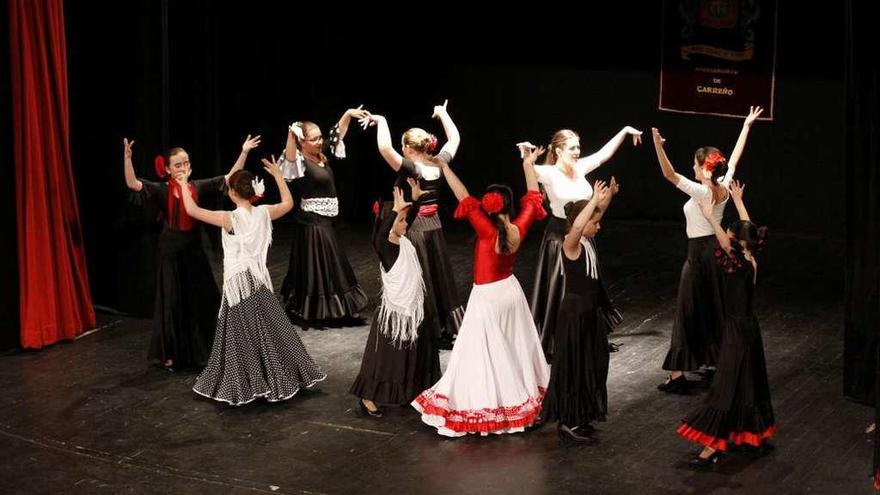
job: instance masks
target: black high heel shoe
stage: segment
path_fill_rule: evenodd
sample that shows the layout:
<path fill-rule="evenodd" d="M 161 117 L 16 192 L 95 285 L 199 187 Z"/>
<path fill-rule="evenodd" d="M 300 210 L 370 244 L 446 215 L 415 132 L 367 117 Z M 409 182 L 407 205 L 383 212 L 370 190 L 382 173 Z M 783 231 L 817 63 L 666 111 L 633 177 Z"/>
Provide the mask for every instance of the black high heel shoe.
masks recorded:
<path fill-rule="evenodd" d="M 589 436 L 593 430 L 592 428 L 587 429 L 583 429 L 576 426 L 572 427 L 559 423 L 557 432 L 560 438 L 563 442 L 572 442 L 585 445 L 594 444 L 596 441 L 595 437 Z"/>
<path fill-rule="evenodd" d="M 707 457 L 700 457 L 699 453 L 694 456 L 688 463 L 689 467 L 696 469 L 706 469 L 718 463 L 721 456 L 721 451 L 717 450 Z"/>
<path fill-rule="evenodd" d="M 381 409 L 377 409 L 374 411 L 370 410 L 366 405 L 363 400 L 359 399 L 358 402 L 362 413 L 371 417 L 378 419 L 383 418 L 384 414 Z"/>
<path fill-rule="evenodd" d="M 667 381 L 657 386 L 658 390 L 668 393 L 679 394 L 683 394 L 687 391 L 689 383 L 684 374 L 683 374 L 674 379 L 667 379 Z"/>

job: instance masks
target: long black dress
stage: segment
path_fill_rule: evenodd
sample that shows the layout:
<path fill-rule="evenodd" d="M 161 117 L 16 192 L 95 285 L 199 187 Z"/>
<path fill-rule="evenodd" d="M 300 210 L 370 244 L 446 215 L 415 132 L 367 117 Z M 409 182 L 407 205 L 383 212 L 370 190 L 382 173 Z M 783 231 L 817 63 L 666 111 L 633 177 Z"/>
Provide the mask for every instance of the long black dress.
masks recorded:
<path fill-rule="evenodd" d="M 548 421 L 558 421 L 567 426 L 584 426 L 593 421 L 605 421 L 607 410 L 607 380 L 609 365 L 609 350 L 606 330 L 601 324 L 597 311 L 601 286 L 598 279 L 588 276 L 586 246 L 577 260 L 571 260 L 561 252 L 560 256 L 565 275 L 565 293 L 559 305 L 556 321 L 555 342 L 549 385 L 543 404 L 543 420 Z"/>
<path fill-rule="evenodd" d="M 411 345 L 399 345 L 394 343 L 380 327 L 379 316 L 381 307 L 376 309 L 365 347 L 360 371 L 350 389 L 350 394 L 384 405 L 404 405 L 409 403 L 424 390 L 428 388 L 441 377 L 438 351 L 431 334 L 433 320 L 432 315 L 433 308 L 428 302 L 427 285 L 426 281 L 425 307 L 424 318 L 418 330 L 418 339 Z M 400 247 L 386 239 L 397 215 L 385 207 L 377 219 L 372 238 L 373 246 L 385 271 L 391 270 L 398 258 Z"/>
<path fill-rule="evenodd" d="M 315 163 L 300 154 L 296 162 L 281 161 L 285 171 L 285 179 L 289 181 L 296 200 L 296 208 L 293 214 L 293 232 L 288 271 L 284 279 L 281 291 L 287 311 L 307 321 L 335 319 L 358 316 L 368 303 L 367 297 L 359 285 L 343 247 L 338 242 L 334 225 L 338 214 L 338 202 L 333 171 L 329 163 L 321 164 Z M 333 143 L 338 143 L 338 127 L 334 127 L 325 143 L 328 152 Z"/>
<path fill-rule="evenodd" d="M 737 445 L 746 444 L 756 447 L 775 434 L 776 426 L 771 400 L 760 328 L 752 309 L 755 284 L 755 269 L 736 244 L 730 257 L 719 248 L 715 250 L 714 256 L 723 276 L 722 288 L 725 317 L 724 329 L 716 374 L 704 404 L 687 415 L 677 431 L 683 438 L 724 452 L 730 442 Z"/>
<path fill-rule="evenodd" d="M 422 193 L 419 199 L 418 214 L 408 228 L 407 237 L 415 246 L 423 272 L 423 277 L 426 289 L 426 319 L 430 314 L 429 326 L 431 335 L 435 338 L 445 334 L 448 338 L 457 333 L 464 313 L 457 290 L 454 273 L 447 249 L 441 222 L 438 213 L 440 190 L 442 183 L 440 169 L 419 165 L 405 157 L 398 172 L 397 186 L 406 191 L 410 188 L 404 184 L 407 177 L 415 177 L 419 182 Z M 453 159 L 447 152 L 440 152 L 437 156 L 438 160 L 448 163 Z"/>
<path fill-rule="evenodd" d="M 203 246 L 202 224 L 186 215 L 178 190 L 175 195 L 169 193 L 169 182 L 154 182 L 141 179 L 143 186 L 141 191 L 132 193 L 132 201 L 137 204 L 151 207 L 158 211 L 162 224 L 158 245 L 158 266 L 154 307 L 154 326 L 147 358 L 163 361 L 172 360 L 175 368 L 184 368 L 202 365 L 207 361 L 212 344 L 220 299 L 219 290 Z M 191 181 L 195 197 L 201 197 L 217 193 L 225 188 L 224 175 L 212 178 Z"/>

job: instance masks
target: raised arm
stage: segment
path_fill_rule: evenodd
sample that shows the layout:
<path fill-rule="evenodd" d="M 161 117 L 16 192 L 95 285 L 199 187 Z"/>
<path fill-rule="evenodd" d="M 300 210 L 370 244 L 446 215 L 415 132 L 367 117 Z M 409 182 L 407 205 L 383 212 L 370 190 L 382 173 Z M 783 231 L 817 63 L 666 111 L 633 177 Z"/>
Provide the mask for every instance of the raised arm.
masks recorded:
<path fill-rule="evenodd" d="M 717 240 L 718 240 L 720 247 L 729 255 L 732 251 L 731 241 L 727 234 L 713 215 L 713 208 L 715 204 L 714 199 L 709 201 L 705 201 L 700 203 L 701 210 L 703 215 L 712 226 Z"/>
<path fill-rule="evenodd" d="M 298 151 L 297 144 L 299 139 L 303 139 L 302 132 L 302 128 L 299 122 L 289 125 L 284 155 L 284 159 L 289 162 L 293 162 L 297 160 L 298 156 Z"/>
<path fill-rule="evenodd" d="M 402 164 L 403 158 L 393 147 L 390 131 L 385 117 L 381 115 L 369 115 L 369 123 L 374 123 L 377 128 L 377 146 L 380 153 L 386 162 L 395 172 L 399 170 Z"/>
<path fill-rule="evenodd" d="M 580 254 L 580 241 L 584 227 L 591 218 L 597 207 L 603 202 L 610 192 L 604 181 L 596 181 L 594 187 L 594 193 L 588 204 L 581 211 L 575 219 L 571 227 L 563 240 L 563 249 L 566 255 L 570 259 L 576 259 Z"/>
<path fill-rule="evenodd" d="M 403 192 L 400 188 L 395 186 L 393 190 L 393 199 L 394 199 L 392 211 L 397 215 L 388 234 L 388 241 L 393 244 L 399 244 L 400 242 L 401 234 L 397 232 L 394 227 L 397 226 L 400 221 L 407 216 L 407 211 L 413 204 L 405 201 Z"/>
<path fill-rule="evenodd" d="M 134 169 L 132 159 L 132 147 L 136 141 L 133 140 L 129 141 L 126 137 L 123 141 L 124 147 L 124 171 L 126 186 L 133 191 L 140 191 L 143 189 L 143 185 L 141 181 L 137 179 Z"/>
<path fill-rule="evenodd" d="M 665 140 L 660 134 L 659 130 L 656 128 L 652 128 L 652 135 L 656 153 L 664 178 L 665 178 L 674 185 L 678 185 L 679 177 L 665 152 L 664 146 Z"/>
<path fill-rule="evenodd" d="M 466 187 L 452 170 L 448 164 L 444 164 L 442 167 L 442 171 L 447 183 L 459 202 L 470 195 Z"/>
<path fill-rule="evenodd" d="M 641 143 L 642 132 L 630 126 L 627 126 L 622 129 L 598 151 L 588 156 L 581 158 L 577 161 L 576 168 L 579 174 L 586 174 L 602 165 L 613 156 L 625 140 L 627 136 L 632 136 L 633 144 L 635 146 Z"/>
<path fill-rule="evenodd" d="M 251 150 L 259 146 L 261 140 L 259 135 L 252 137 L 249 133 L 246 139 L 242 145 L 241 153 L 228 173 L 224 177 L 227 183 L 232 174 L 233 174 L 237 171 L 243 169 L 248 155 Z"/>
<path fill-rule="evenodd" d="M 740 133 L 728 164 L 729 169 L 728 174 L 731 178 L 734 171 L 743 153 L 747 140 L 750 129 L 752 125 L 763 111 L 763 108 L 759 106 L 751 106 L 749 114 L 745 119 Z"/>
<path fill-rule="evenodd" d="M 543 154 L 545 150 L 542 146 L 525 150 L 523 160 L 523 168 L 527 189 L 530 191 L 539 191 L 539 185 L 534 167 L 535 162 L 538 157 Z"/>
<path fill-rule="evenodd" d="M 346 135 L 352 118 L 359 119 L 366 117 L 369 113 L 365 110 L 363 110 L 363 104 L 358 107 L 346 110 L 340 119 L 337 124 L 338 128 L 338 136 L 340 141 L 343 140 Z"/>
<path fill-rule="evenodd" d="M 212 225 L 220 227 L 228 231 L 232 231 L 232 226 L 231 219 L 227 211 L 215 211 L 202 208 L 196 204 L 192 197 L 188 184 L 188 173 L 176 179 L 180 185 L 181 193 L 186 213 L 191 217 L 199 221 Z"/>
<path fill-rule="evenodd" d="M 440 152 L 446 151 L 452 157 L 454 157 L 460 144 L 460 135 L 457 128 L 447 111 L 447 106 L 448 100 L 444 100 L 443 105 L 438 105 L 434 107 L 434 112 L 431 118 L 438 118 L 443 126 L 447 141 L 442 147 Z"/>
<path fill-rule="evenodd" d="M 283 178 L 282 170 L 280 165 L 276 160 L 273 154 L 270 161 L 264 158 L 262 160 L 265 170 L 270 173 L 275 180 L 280 192 L 281 202 L 279 203 L 267 206 L 271 220 L 275 220 L 286 214 L 293 208 L 294 204 L 293 198 L 286 182 Z"/>
<path fill-rule="evenodd" d="M 730 194 L 739 215 L 740 220 L 750 221 L 750 217 L 744 203 L 743 199 L 744 185 L 737 181 L 732 181 L 730 188 Z"/>

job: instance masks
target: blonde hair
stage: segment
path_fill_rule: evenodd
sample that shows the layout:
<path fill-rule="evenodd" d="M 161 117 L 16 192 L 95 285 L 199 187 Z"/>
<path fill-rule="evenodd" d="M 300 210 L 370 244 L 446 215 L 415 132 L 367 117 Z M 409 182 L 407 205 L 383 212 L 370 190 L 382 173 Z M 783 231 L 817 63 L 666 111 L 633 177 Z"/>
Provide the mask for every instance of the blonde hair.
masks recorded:
<path fill-rule="evenodd" d="M 551 139 L 550 143 L 548 147 L 547 160 L 546 160 L 548 164 L 555 164 L 558 159 L 558 156 L 555 151 L 556 148 L 562 148 L 566 140 L 573 139 L 579 139 L 579 135 L 573 131 L 568 129 L 562 129 L 555 132 Z"/>
<path fill-rule="evenodd" d="M 436 136 L 435 136 L 420 128 L 410 128 L 402 135 L 402 147 L 409 147 L 418 153 L 423 155 L 426 160 L 437 166 L 441 166 L 441 162 L 436 157 L 433 153 L 436 146 Z"/>

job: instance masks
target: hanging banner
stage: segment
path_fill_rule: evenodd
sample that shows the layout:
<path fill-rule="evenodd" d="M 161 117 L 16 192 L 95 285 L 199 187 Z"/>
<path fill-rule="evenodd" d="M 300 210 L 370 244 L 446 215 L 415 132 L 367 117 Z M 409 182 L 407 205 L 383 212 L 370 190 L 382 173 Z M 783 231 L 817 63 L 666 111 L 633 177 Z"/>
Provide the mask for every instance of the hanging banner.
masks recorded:
<path fill-rule="evenodd" d="M 774 110 L 777 0 L 663 0 L 663 27 L 659 109 L 664 111 L 713 115 L 742 118 L 748 115 L 750 106 L 761 106 L 766 109 L 759 120 L 773 120 Z"/>

